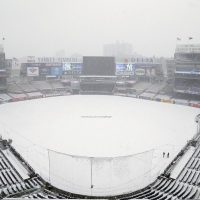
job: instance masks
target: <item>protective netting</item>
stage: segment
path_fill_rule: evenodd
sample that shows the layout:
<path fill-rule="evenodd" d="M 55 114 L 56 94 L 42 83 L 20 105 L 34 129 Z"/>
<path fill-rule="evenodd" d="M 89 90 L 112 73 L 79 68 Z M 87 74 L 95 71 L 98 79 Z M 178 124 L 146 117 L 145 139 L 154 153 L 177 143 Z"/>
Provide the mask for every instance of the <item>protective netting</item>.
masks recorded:
<path fill-rule="evenodd" d="M 56 152 L 49 150 L 50 170 L 50 181 L 52 185 L 55 185 L 61 189 L 70 191 L 70 192 L 88 195 L 114 195 L 132 191 L 142 188 L 148 185 L 151 181 L 151 172 L 153 153 L 154 151 L 152 150 L 138 154 L 127 156 L 109 158 L 85 157 L 73 156 Z"/>

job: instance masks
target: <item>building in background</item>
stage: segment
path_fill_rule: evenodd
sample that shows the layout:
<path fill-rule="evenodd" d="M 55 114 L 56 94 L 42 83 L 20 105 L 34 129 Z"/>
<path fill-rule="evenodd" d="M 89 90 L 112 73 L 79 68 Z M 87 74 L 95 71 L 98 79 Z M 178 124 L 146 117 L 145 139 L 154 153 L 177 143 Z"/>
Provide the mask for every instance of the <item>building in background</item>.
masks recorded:
<path fill-rule="evenodd" d="M 5 69 L 5 54 L 4 49 L 2 45 L 0 45 L 0 68 L 1 70 Z"/>
<path fill-rule="evenodd" d="M 12 65 L 13 59 L 5 59 L 5 66 L 8 77 L 10 77 L 13 71 L 12 69 Z"/>
<path fill-rule="evenodd" d="M 163 71 L 165 79 L 169 84 L 173 84 L 174 80 L 175 67 L 175 63 L 174 58 L 163 58 L 162 61 Z"/>
<path fill-rule="evenodd" d="M 191 95 L 200 96 L 200 44 L 180 44 L 178 45 L 177 45 L 174 57 L 175 63 L 175 75 L 174 88 L 174 92 L 178 94 Z"/>
<path fill-rule="evenodd" d="M 129 43 L 119 42 L 117 41 L 116 43 L 106 44 L 103 46 L 103 55 L 106 56 L 112 56 L 116 58 L 116 59 L 118 58 L 122 58 L 131 57 L 133 54 L 133 49 L 131 44 Z"/>
<path fill-rule="evenodd" d="M 6 63 L 5 54 L 3 46 L 1 44 L 0 49 L 0 92 L 2 92 L 6 91 L 7 87 L 7 78 Z"/>
<path fill-rule="evenodd" d="M 16 79 L 20 77 L 20 75 L 21 63 L 19 59 L 15 58 L 13 58 L 12 61 L 12 67 L 11 74 L 10 74 L 12 78 L 16 78 Z"/>
<path fill-rule="evenodd" d="M 174 59 L 166 59 L 166 74 L 168 82 L 173 83 L 174 79 L 175 69 L 175 63 Z"/>

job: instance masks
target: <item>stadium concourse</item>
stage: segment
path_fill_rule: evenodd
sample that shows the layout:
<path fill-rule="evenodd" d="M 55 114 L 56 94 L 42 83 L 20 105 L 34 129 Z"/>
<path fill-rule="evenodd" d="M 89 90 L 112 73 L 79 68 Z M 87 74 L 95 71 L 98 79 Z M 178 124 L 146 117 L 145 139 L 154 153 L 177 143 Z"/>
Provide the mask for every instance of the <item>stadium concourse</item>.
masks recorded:
<path fill-rule="evenodd" d="M 83 195 L 71 192 L 67 190 L 59 189 L 51 184 L 49 181 L 42 177 L 28 161 L 28 160 L 23 157 L 27 157 L 18 152 L 17 145 L 15 149 L 15 138 L 10 138 L 6 139 L 3 137 L 0 141 L 0 190 L 1 198 L 30 198 L 59 199 L 57 198 L 63 199 L 67 198 L 80 199 L 120 199 L 191 199 L 199 198 L 200 194 L 200 186 L 199 188 L 200 180 L 200 151 L 199 120 L 196 116 L 197 130 L 196 132 L 195 122 L 192 128 L 189 134 L 191 138 L 185 142 L 185 143 L 179 151 L 162 171 L 156 179 L 142 189 L 135 190 L 121 194 L 115 195 L 98 196 L 92 195 Z M 136 98 L 128 98 L 128 102 Z M 4 130 L 1 135 L 3 135 L 8 130 Z M 11 104 L 6 104 L 6 106 L 11 106 Z M 197 108 L 194 113 L 198 113 Z M 165 104 L 163 103 L 155 103 L 156 104 Z M 143 101 L 138 99 L 137 101 Z M 171 131 L 174 131 L 173 127 Z M 186 122 L 181 118 L 182 121 Z"/>

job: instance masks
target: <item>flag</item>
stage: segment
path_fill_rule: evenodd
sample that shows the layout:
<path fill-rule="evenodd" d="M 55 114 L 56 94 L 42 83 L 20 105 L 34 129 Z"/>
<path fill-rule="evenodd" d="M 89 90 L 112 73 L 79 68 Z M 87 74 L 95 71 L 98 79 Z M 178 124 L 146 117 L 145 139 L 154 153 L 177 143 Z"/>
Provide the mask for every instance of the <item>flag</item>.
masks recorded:
<path fill-rule="evenodd" d="M 176 37 L 178 38 L 176 39 L 180 41 L 182 39 L 180 37 Z"/>

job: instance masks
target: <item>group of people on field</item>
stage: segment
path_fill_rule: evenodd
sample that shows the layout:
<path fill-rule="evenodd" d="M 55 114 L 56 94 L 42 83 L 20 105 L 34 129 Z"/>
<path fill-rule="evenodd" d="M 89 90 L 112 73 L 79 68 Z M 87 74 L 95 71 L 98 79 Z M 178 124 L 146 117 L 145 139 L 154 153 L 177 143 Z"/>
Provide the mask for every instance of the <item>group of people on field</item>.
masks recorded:
<path fill-rule="evenodd" d="M 164 151 L 163 153 L 163 157 L 164 159 L 166 154 L 166 158 L 169 158 L 170 155 L 168 151 L 167 155 Z"/>

